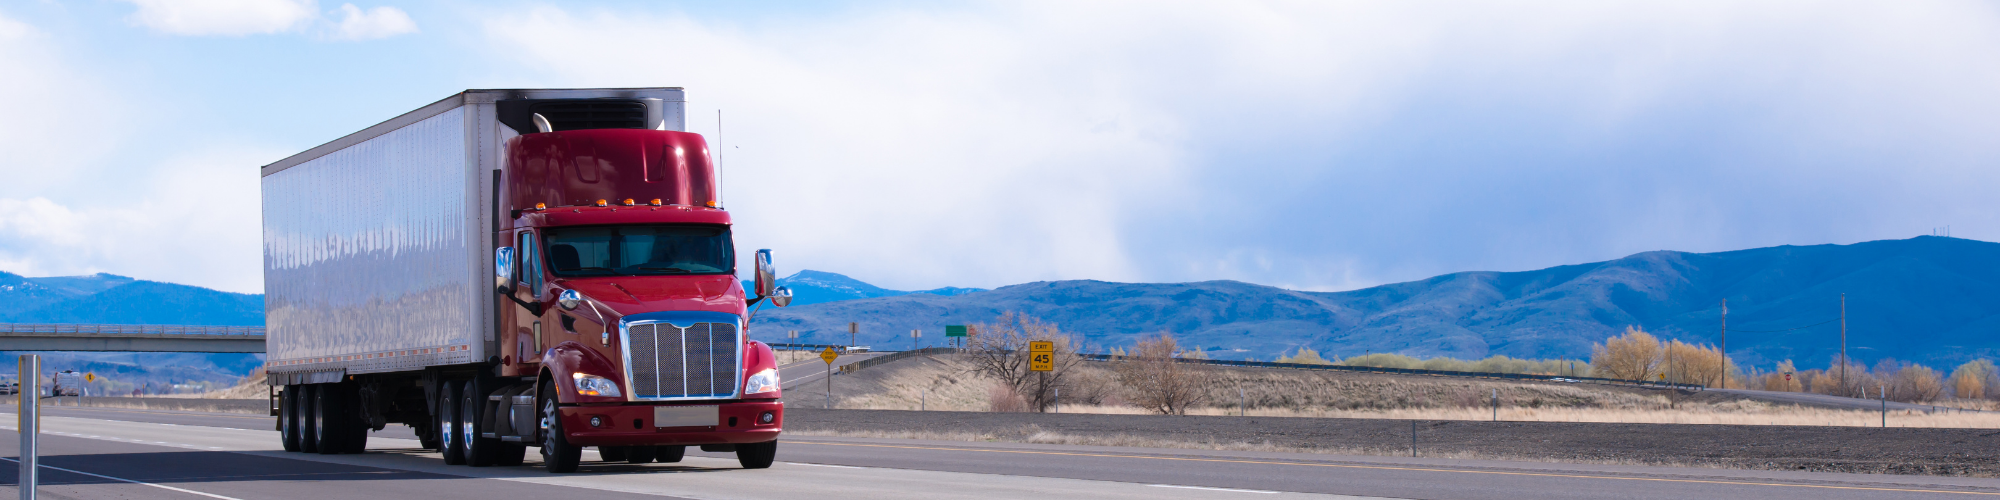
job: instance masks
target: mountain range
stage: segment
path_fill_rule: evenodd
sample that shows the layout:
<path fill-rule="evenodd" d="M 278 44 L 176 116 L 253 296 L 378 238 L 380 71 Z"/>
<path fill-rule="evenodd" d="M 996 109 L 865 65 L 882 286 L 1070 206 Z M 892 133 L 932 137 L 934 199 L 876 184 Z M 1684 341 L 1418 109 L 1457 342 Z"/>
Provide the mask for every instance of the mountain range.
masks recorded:
<path fill-rule="evenodd" d="M 848 322 L 861 324 L 860 342 L 889 349 L 910 345 L 909 331 L 941 332 L 944 325 L 989 322 L 1010 310 L 1053 322 L 1094 346 L 1122 346 L 1164 331 L 1218 359 L 1271 359 L 1305 346 L 1337 357 L 1386 352 L 1422 357 L 1480 358 L 1493 355 L 1533 358 L 1588 358 L 1592 346 L 1630 326 L 1691 343 L 1722 344 L 1723 300 L 1729 305 L 1727 351 L 1739 365 L 1764 367 L 1789 358 L 1805 366 L 1826 366 L 1840 350 L 1843 324 L 1849 356 L 1870 365 L 1886 357 L 1943 367 L 2000 352 L 2000 243 L 1928 236 L 1843 245 L 1784 246 L 1715 253 L 1652 251 L 1614 260 L 1519 272 L 1465 272 L 1344 292 L 1296 291 L 1233 281 L 1157 284 L 1078 280 L 1029 283 L 948 296 L 920 293 L 825 302 L 759 312 L 751 331 L 756 338 L 782 342 L 787 330 L 797 330 L 805 343 L 846 343 Z M 927 342 L 940 342 L 937 333 L 926 333 Z"/>
<path fill-rule="evenodd" d="M 1089 280 L 1034 282 L 989 290 L 951 287 L 921 291 L 888 290 L 836 273 L 806 270 L 779 280 L 796 295 L 792 307 L 759 309 L 750 330 L 754 338 L 783 343 L 789 330 L 799 331 L 803 343 L 847 343 L 847 323 L 860 324 L 859 343 L 889 350 L 911 345 L 910 330 L 923 330 L 922 345 L 939 345 L 945 325 L 990 322 L 1011 311 L 1050 321 L 1097 347 L 1127 346 L 1146 336 L 1167 332 L 1216 359 L 1270 359 L 1306 348 L 1342 358 L 1371 352 L 1470 359 L 1496 355 L 1530 358 L 1588 358 L 1592 346 L 1630 326 L 1691 343 L 1722 344 L 1723 300 L 1728 303 L 1728 352 L 1740 365 L 1763 367 L 1791 358 L 1804 367 L 1824 367 L 1840 351 L 1843 326 L 1849 355 L 1865 364 L 1893 358 L 1942 368 L 1971 359 L 2000 356 L 2000 243 L 1926 236 L 1842 245 L 1784 246 L 1712 253 L 1653 251 L 1608 261 L 1517 272 L 1466 272 L 1342 292 L 1297 291 L 1233 281 L 1182 283 L 1118 283 Z M 15 306 L 0 314 L 0 322 L 261 325 L 263 297 L 111 275 L 35 278 L 0 272 L 0 298 Z M 239 377 L 262 362 L 257 355 L 65 353 L 74 363 L 109 363 L 154 370 L 163 378 L 188 377 L 188 368 L 214 379 Z"/>
<path fill-rule="evenodd" d="M 230 326 L 261 326 L 264 322 L 263 295 L 224 292 L 193 286 L 143 280 L 103 273 L 85 276 L 30 278 L 0 271 L 0 301 L 12 305 L 0 314 L 0 323 L 79 323 Z M 70 369 L 95 373 L 109 382 L 97 385 L 99 389 L 127 391 L 139 386 L 157 390 L 176 385 L 228 386 L 263 364 L 262 354 L 196 353 L 42 352 L 46 371 Z M 17 352 L 0 355 L 0 372 L 13 374 Z"/>

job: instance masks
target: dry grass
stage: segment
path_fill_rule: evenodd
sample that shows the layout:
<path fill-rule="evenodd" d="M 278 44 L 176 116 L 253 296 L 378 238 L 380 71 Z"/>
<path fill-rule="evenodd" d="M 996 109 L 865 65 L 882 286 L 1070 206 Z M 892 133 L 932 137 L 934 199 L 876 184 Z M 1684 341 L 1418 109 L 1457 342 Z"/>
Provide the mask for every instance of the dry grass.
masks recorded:
<path fill-rule="evenodd" d="M 1500 395 L 1499 419 L 1511 421 L 1826 426 L 1871 427 L 1882 426 L 1882 415 L 1876 411 L 1824 409 L 1741 400 L 1701 402 L 1682 401 L 1671 405 L 1664 392 L 1590 384 L 1527 382 L 1460 378 L 1230 368 L 1215 369 L 1207 406 L 1189 409 L 1190 415 L 1237 415 L 1241 403 L 1252 416 L 1483 421 L 1492 419 L 1491 396 L 1497 390 Z M 875 369 L 873 390 L 841 396 L 836 407 L 854 409 L 990 411 L 990 390 L 997 381 L 971 373 L 970 365 L 944 355 L 922 363 L 901 362 Z M 2000 413 L 1920 412 L 1890 411 L 1888 421 L 1890 427 L 1951 428 L 2000 428 Z M 1092 388 L 1065 388 L 1060 413 L 1143 414 L 1151 412 L 1123 403 L 1114 386 L 1094 404 L 1084 404 L 1078 396 Z M 1992 401 L 1949 401 L 1959 407 L 2000 410 Z M 1079 369 L 1109 371 L 1098 362 Z"/>

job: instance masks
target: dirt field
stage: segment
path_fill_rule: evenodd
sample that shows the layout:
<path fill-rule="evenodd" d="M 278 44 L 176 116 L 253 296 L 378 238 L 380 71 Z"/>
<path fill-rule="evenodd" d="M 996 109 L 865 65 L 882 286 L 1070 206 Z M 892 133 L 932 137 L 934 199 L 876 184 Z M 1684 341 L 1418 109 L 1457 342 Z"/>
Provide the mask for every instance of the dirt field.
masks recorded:
<path fill-rule="evenodd" d="M 1188 413 L 1198 415 L 1360 418 L 1484 421 L 1493 419 L 1492 396 L 1499 393 L 1499 419 L 1509 421 L 1880 427 L 1881 413 L 1773 404 L 1720 393 L 1683 391 L 1670 396 L 1666 391 L 1594 384 L 1246 368 L 1218 368 L 1206 404 Z M 994 381 L 969 372 L 971 367 L 948 356 L 903 360 L 834 378 L 836 407 L 853 409 L 989 411 Z M 1141 414 L 1145 411 L 1122 403 L 1115 377 L 1105 365 L 1092 363 L 1076 377 L 1083 382 L 1064 391 L 1062 411 L 1069 413 Z M 1892 412 L 1888 416 L 1889 427 L 1966 428 L 2000 429 L 2000 413 Z M 791 389 L 786 397 L 804 407 L 824 408 L 824 390 L 816 385 Z"/>
<path fill-rule="evenodd" d="M 860 410 L 823 410 L 795 407 L 787 409 L 786 430 L 790 434 L 1185 448 L 1253 450 L 1408 456 L 1413 421 L 1419 456 L 1812 471 L 2000 477 L 2000 432 L 1980 429 L 1957 429 L 1534 422 L 1501 422 L 1217 416 L 1184 416 Z"/>

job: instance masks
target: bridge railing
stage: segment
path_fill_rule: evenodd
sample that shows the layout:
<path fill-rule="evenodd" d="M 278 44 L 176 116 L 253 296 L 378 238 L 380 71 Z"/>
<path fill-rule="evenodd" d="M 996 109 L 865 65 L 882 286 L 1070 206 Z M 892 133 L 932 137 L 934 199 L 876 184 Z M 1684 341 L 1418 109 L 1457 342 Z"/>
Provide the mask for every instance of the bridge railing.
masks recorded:
<path fill-rule="evenodd" d="M 259 336 L 266 334 L 266 328 L 261 326 L 162 325 L 81 324 L 0 323 L 0 334 L 15 333 L 84 334 L 183 334 L 206 335 L 236 335 Z"/>

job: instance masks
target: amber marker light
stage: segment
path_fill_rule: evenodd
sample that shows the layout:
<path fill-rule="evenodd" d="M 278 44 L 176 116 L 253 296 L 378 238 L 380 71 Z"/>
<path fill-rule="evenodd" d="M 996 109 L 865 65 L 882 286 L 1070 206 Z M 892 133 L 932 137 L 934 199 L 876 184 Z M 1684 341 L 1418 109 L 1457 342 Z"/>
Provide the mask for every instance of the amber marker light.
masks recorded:
<path fill-rule="evenodd" d="M 546 210 L 546 207 L 547 208 L 545 203 L 536 203 L 534 207 L 535 210 Z"/>
<path fill-rule="evenodd" d="M 655 206 L 657 206 L 662 205 L 662 201 L 663 200 L 655 198 L 657 199 L 651 199 L 650 201 L 650 205 Z"/>
<path fill-rule="evenodd" d="M 608 200 L 601 199 L 596 201 L 595 206 L 604 207 L 608 206 Z"/>
<path fill-rule="evenodd" d="M 714 208 L 719 207 L 719 202 L 712 200 L 710 200 L 705 203 L 707 207 Z"/>
<path fill-rule="evenodd" d="M 627 198 L 622 200 L 623 204 L 627 206 L 631 206 L 636 204 L 634 199 Z"/>

